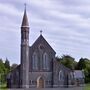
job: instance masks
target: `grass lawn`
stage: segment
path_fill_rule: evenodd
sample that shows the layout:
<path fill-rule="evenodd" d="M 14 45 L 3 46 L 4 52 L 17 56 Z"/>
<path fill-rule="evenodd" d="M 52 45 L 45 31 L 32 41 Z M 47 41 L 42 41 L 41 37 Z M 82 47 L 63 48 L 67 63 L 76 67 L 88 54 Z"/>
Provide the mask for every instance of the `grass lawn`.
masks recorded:
<path fill-rule="evenodd" d="M 6 88 L 6 84 L 2 84 L 1 86 L 0 84 L 0 90 L 9 90 Z"/>
<path fill-rule="evenodd" d="M 86 84 L 85 87 L 85 89 L 83 90 L 90 90 L 90 84 Z"/>

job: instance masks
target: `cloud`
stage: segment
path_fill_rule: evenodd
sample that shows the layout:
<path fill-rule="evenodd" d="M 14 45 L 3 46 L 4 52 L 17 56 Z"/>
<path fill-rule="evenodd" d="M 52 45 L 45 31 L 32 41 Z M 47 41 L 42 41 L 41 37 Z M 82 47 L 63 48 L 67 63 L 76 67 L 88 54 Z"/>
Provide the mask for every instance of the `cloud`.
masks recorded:
<path fill-rule="evenodd" d="M 12 4 L 0 3 L 0 13 L 2 14 L 3 13 L 8 15 L 12 15 L 11 16 L 13 15 L 16 16 L 20 16 L 20 11 L 13 6 Z"/>
<path fill-rule="evenodd" d="M 9 0 L 1 0 L 0 3 L 0 43 L 1 43 L 0 47 L 2 47 L 0 51 L 0 57 L 8 56 L 10 59 L 16 60 L 11 63 L 16 62 L 18 62 L 20 58 L 20 27 L 22 20 L 24 5 L 25 1 L 27 4 L 27 12 L 29 20 L 30 26 L 30 45 L 34 44 L 33 43 L 39 35 L 39 32 L 42 28 L 43 32 L 43 35 L 50 44 L 54 49 L 57 53 L 58 56 L 64 54 L 69 54 L 73 56 L 76 60 L 80 58 L 81 57 L 86 57 L 90 58 L 90 54 L 89 56 L 90 50 L 90 29 L 90 1 L 88 0 L 65 0 L 30 0 L 13 0 L 15 1 Z"/>

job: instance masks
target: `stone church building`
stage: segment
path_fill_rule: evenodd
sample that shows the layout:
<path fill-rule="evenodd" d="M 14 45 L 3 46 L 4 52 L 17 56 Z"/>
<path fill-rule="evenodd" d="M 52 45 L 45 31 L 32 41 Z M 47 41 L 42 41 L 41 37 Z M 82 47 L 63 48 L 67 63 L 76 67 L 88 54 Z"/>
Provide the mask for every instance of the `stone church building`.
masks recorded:
<path fill-rule="evenodd" d="M 56 52 L 54 50 L 45 39 L 41 33 L 40 35 L 37 39 L 32 46 L 29 46 L 29 26 L 27 14 L 25 9 L 23 18 L 21 28 L 21 62 L 19 66 L 18 66 L 8 74 L 7 79 L 7 87 L 12 88 L 46 88 L 63 87 L 67 87 L 75 85 L 74 71 L 70 69 L 59 63 L 58 62 L 55 57 Z M 84 79 L 82 76 L 81 82 L 83 83 Z"/>

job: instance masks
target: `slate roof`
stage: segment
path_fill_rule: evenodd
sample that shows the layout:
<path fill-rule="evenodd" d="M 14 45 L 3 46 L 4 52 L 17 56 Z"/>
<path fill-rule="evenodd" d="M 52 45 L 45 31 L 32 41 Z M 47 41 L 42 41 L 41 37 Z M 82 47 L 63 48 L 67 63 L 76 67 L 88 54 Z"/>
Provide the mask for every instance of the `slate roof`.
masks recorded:
<path fill-rule="evenodd" d="M 28 18 L 27 19 L 26 7 L 24 13 L 24 14 L 21 27 L 29 27 Z"/>
<path fill-rule="evenodd" d="M 74 70 L 74 78 L 78 79 L 79 78 L 84 78 L 85 76 L 84 77 L 84 72 L 81 70 Z"/>
<path fill-rule="evenodd" d="M 54 50 L 45 39 L 41 34 L 33 44 L 31 47 L 37 46 L 37 45 L 41 43 L 46 44 L 56 55 L 56 52 Z"/>

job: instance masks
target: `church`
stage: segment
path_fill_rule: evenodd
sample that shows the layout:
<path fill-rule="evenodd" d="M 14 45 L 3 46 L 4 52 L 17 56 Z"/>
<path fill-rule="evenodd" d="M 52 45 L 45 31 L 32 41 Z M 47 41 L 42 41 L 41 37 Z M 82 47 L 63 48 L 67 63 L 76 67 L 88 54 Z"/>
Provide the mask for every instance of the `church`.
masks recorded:
<path fill-rule="evenodd" d="M 25 7 L 24 14 L 21 26 L 21 56 L 20 65 L 19 65 L 7 75 L 7 87 L 10 88 L 53 88 L 66 87 L 75 86 L 76 84 L 77 79 L 75 79 L 75 75 L 74 70 L 72 70 L 66 67 L 58 62 L 55 57 L 56 52 L 54 50 L 45 39 L 42 34 L 41 32 L 40 36 L 37 39 L 33 44 L 32 46 L 29 46 L 29 26 L 27 14 L 26 9 Z M 84 82 L 84 76 L 82 75 L 83 73 L 81 72 L 82 77 L 77 80 L 80 81 L 79 84 L 83 84 Z"/>

